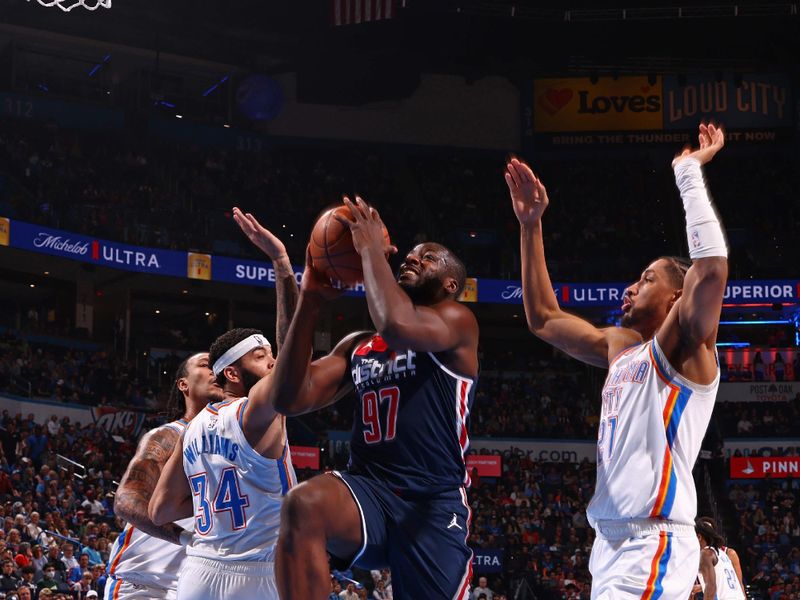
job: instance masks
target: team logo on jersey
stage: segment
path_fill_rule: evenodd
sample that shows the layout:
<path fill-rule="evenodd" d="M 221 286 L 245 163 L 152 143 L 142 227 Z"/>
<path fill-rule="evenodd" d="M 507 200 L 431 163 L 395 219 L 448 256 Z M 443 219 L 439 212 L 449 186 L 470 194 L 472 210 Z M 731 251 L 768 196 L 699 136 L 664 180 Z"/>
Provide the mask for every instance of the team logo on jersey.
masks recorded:
<path fill-rule="evenodd" d="M 454 527 L 460 530 L 463 530 L 461 526 L 457 524 L 457 516 L 454 512 L 452 518 L 452 519 L 446 529 L 450 529 Z"/>
<path fill-rule="evenodd" d="M 207 425 L 208 429 L 215 429 L 217 425 L 217 419 L 212 417 L 213 418 L 210 418 Z"/>
<path fill-rule="evenodd" d="M 359 345 L 354 354 L 357 356 L 366 356 L 373 352 L 381 353 L 387 350 L 388 346 L 381 336 L 376 335 Z"/>

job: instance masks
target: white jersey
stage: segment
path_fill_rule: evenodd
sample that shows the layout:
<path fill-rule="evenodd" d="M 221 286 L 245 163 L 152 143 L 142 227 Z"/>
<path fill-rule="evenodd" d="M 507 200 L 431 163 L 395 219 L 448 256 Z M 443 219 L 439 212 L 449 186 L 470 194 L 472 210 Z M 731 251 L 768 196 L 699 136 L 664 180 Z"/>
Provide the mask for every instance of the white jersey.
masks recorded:
<path fill-rule="evenodd" d="M 692 383 L 678 373 L 668 362 L 657 340 L 653 339 L 626 350 L 611 362 L 602 393 L 602 408 L 598 434 L 596 490 L 586 512 L 590 523 L 596 529 L 598 522 L 640 519 L 661 519 L 694 526 L 697 502 L 692 470 L 710 419 L 719 383 L 719 367 L 714 382 L 708 385 Z"/>
<path fill-rule="evenodd" d="M 183 439 L 183 465 L 193 496 L 194 518 L 194 535 L 192 543 L 187 549 L 187 555 L 223 561 L 273 561 L 275 545 L 279 530 L 279 517 L 283 498 L 296 481 L 287 442 L 280 459 L 266 458 L 257 453 L 246 440 L 242 428 L 242 421 L 247 404 L 247 397 L 209 405 L 190 422 Z"/>
<path fill-rule="evenodd" d="M 185 548 L 146 534 L 128 523 L 112 546 L 106 572 L 111 577 L 138 585 L 159 587 L 168 590 L 176 590 L 178 575 L 186 555 Z M 161 426 L 175 430 L 181 436 L 188 425 L 188 421 L 181 419 Z M 190 531 L 193 526 L 193 519 L 189 518 L 176 522 L 180 526 Z"/>
<path fill-rule="evenodd" d="M 733 565 L 724 548 L 715 549 L 717 548 L 706 547 L 711 549 L 717 557 L 717 562 L 714 567 L 716 582 L 716 600 L 745 600 L 746 597 L 742 589 Z M 701 573 L 698 576 L 703 591 L 705 591 L 706 583 Z"/>

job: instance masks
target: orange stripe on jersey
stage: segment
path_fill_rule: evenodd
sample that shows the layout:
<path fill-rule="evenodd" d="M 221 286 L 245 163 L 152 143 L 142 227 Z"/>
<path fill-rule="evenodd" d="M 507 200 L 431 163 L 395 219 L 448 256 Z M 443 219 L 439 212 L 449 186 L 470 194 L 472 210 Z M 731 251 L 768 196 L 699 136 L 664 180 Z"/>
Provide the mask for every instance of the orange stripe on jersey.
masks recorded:
<path fill-rule="evenodd" d="M 133 535 L 134 527 L 130 526 L 127 532 L 123 543 L 109 570 L 109 574 L 113 575 L 121 559 L 123 554 L 127 548 L 130 544 Z"/>
<path fill-rule="evenodd" d="M 667 537 L 666 532 L 661 531 L 659 535 L 659 543 L 655 554 L 651 562 L 650 573 L 645 589 L 641 597 L 641 600 L 652 600 L 654 594 L 656 582 L 658 578 L 660 568 L 660 562 L 667 545 Z"/>
<path fill-rule="evenodd" d="M 671 480 L 673 476 L 673 460 L 670 445 L 668 441 L 665 448 L 661 479 L 653 508 L 650 514 L 651 518 L 660 516 L 665 504 L 669 491 Z M 662 372 L 654 355 L 652 342 L 649 348 L 650 361 L 659 378 L 671 389 L 664 407 L 663 413 L 663 419 L 665 430 L 668 427 L 677 403 L 678 398 L 680 394 L 680 388 L 676 385 L 670 382 L 665 373 Z"/>
<path fill-rule="evenodd" d="M 664 459 L 662 467 L 662 475 L 655 503 L 649 517 L 653 518 L 658 517 L 663 509 L 669 488 L 669 485 L 672 474 L 672 455 L 670 449 L 667 447 L 665 451 Z"/>
<path fill-rule="evenodd" d="M 285 471 L 289 489 L 293 489 L 292 488 L 294 484 L 292 478 L 291 472 L 288 465 L 288 458 L 290 450 L 287 442 L 287 446 L 282 459 L 283 465 Z"/>

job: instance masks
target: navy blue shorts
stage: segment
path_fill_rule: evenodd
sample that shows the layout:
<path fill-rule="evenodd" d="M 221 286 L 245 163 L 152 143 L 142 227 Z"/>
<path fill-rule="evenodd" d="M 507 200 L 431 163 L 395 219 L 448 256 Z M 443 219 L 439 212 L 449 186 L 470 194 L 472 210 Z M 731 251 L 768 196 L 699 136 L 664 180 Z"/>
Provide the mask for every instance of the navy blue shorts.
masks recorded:
<path fill-rule="evenodd" d="M 349 488 L 359 508 L 362 522 L 362 546 L 357 554 L 349 559 L 351 564 L 366 569 L 390 568 L 394 600 L 468 600 L 472 572 L 472 552 L 467 543 L 471 515 L 465 490 L 461 488 L 421 499 L 403 499 L 374 479 L 346 472 L 334 472 Z"/>

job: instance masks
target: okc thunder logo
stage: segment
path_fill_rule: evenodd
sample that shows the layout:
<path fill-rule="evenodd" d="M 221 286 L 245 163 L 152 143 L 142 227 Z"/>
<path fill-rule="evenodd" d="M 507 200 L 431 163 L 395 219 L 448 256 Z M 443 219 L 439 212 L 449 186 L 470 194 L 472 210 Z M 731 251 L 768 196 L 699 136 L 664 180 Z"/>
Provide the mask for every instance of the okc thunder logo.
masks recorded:
<path fill-rule="evenodd" d="M 361 344 L 356 350 L 354 354 L 357 356 L 366 356 L 373 352 L 381 353 L 387 350 L 388 346 L 381 336 L 376 335 L 364 343 Z"/>

